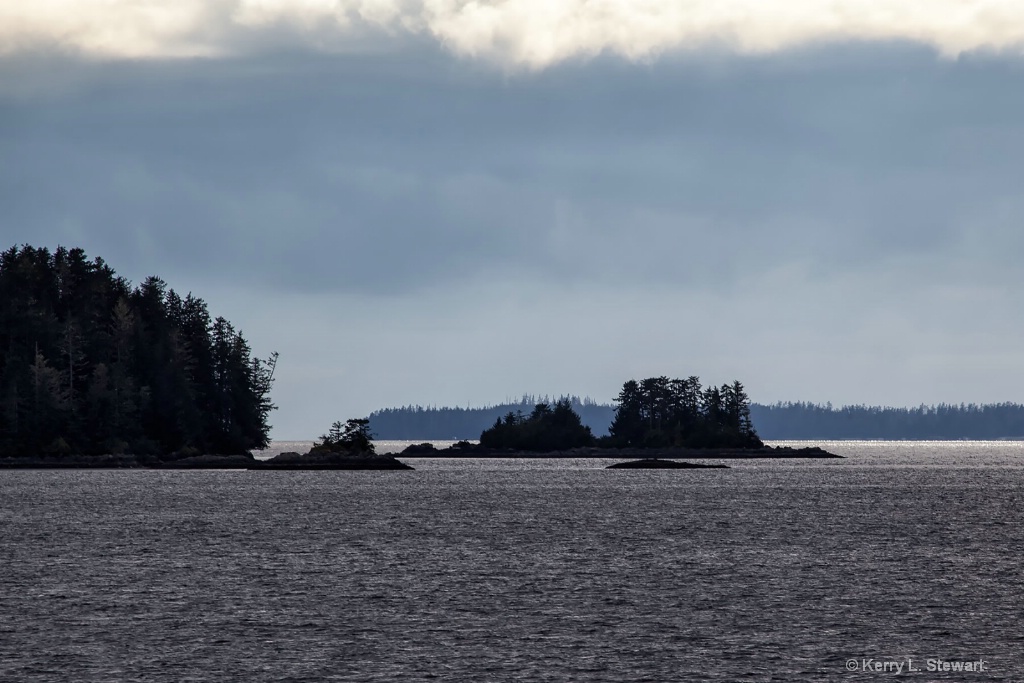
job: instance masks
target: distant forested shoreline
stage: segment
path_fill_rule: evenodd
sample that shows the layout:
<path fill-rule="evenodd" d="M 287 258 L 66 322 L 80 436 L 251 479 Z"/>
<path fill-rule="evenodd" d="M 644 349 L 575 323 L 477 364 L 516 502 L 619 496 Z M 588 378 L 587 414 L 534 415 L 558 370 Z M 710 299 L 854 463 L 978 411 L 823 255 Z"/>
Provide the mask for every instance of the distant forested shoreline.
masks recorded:
<path fill-rule="evenodd" d="M 980 440 L 1024 438 L 1024 404 L 1011 403 L 920 406 L 915 408 L 868 406 L 847 406 L 839 407 L 801 402 L 780 402 L 772 405 L 750 404 L 751 421 L 759 436 L 765 440 L 858 439 L 910 440 Z M 369 415 L 370 429 L 378 439 L 411 440 L 444 440 L 475 439 L 498 419 L 511 412 L 529 413 L 537 403 L 552 403 L 565 398 L 595 435 L 606 434 L 615 416 L 615 406 L 576 396 L 554 398 L 525 395 L 519 401 L 478 408 L 407 406 L 377 410 Z"/>

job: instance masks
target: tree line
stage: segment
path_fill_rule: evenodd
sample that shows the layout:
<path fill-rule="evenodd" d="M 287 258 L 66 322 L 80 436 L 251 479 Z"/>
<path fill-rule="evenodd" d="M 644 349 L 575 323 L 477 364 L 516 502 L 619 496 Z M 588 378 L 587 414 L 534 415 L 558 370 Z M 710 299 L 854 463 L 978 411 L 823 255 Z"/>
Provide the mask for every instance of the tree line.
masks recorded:
<path fill-rule="evenodd" d="M 830 404 L 781 402 L 772 405 L 752 406 L 752 416 L 763 436 L 772 439 L 840 439 L 919 440 L 982 440 L 1024 438 L 1024 405 L 1008 402 L 993 404 L 943 404 L 905 408 L 857 405 L 835 408 Z"/>
<path fill-rule="evenodd" d="M 493 449 L 543 452 L 560 451 L 595 445 L 595 439 L 589 427 L 583 424 L 579 415 L 574 411 L 570 400 L 564 397 L 551 405 L 543 402 L 535 405 L 529 415 L 524 415 L 521 411 L 509 412 L 503 417 L 499 417 L 489 429 L 483 430 L 479 437 L 481 446 Z"/>
<path fill-rule="evenodd" d="M 596 440 L 590 427 L 584 424 L 568 398 L 558 400 L 553 406 L 546 403 L 537 404 L 528 416 L 521 411 L 509 412 L 480 434 L 480 445 L 486 448 L 531 451 L 559 451 L 592 446 L 619 448 L 758 448 L 763 446 L 750 419 L 749 400 L 740 382 L 704 388 L 695 375 L 683 380 L 662 376 L 625 382 L 619 394 L 608 435 Z"/>
<path fill-rule="evenodd" d="M 572 409 L 595 434 L 606 434 L 615 408 L 599 403 L 592 399 L 569 395 L 555 397 L 526 394 L 515 401 L 480 408 L 407 406 L 377 410 L 369 415 L 370 427 L 379 439 L 410 440 L 452 440 L 475 439 L 498 419 L 511 413 L 529 415 L 535 406 L 541 403 L 551 405 L 561 401 L 568 401 Z"/>
<path fill-rule="evenodd" d="M 750 421 L 762 439 L 775 440 L 826 439 L 979 439 L 1024 438 L 1024 405 L 1010 402 L 991 404 L 943 404 L 910 408 L 855 405 L 839 407 L 803 402 L 782 402 L 770 405 L 750 403 Z M 369 416 L 371 429 L 382 439 L 427 440 L 474 439 L 497 419 L 511 413 L 529 414 L 536 402 L 555 403 L 551 400 L 535 401 L 529 395 L 520 401 L 479 408 L 461 408 L 410 406 L 375 411 Z M 597 437 L 607 434 L 615 416 L 615 405 L 569 396 L 571 407 Z"/>
<path fill-rule="evenodd" d="M 636 380 L 627 381 L 617 397 L 615 415 L 609 430 L 609 444 L 617 447 L 758 448 L 763 446 L 751 421 L 750 401 L 740 381 L 718 386 L 703 387 L 698 377 L 692 375 L 686 379 L 671 379 L 665 376 Z"/>
<path fill-rule="evenodd" d="M 0 456 L 36 455 L 40 453 L 233 454 L 265 447 L 269 441 L 268 413 L 274 408 L 269 396 L 277 354 L 266 360 L 254 358 L 247 340 L 223 317 L 212 318 L 204 301 L 191 294 L 182 297 L 158 277 L 150 277 L 134 288 L 100 258 L 89 260 L 83 250 L 58 247 L 55 251 L 23 245 L 0 253 Z"/>

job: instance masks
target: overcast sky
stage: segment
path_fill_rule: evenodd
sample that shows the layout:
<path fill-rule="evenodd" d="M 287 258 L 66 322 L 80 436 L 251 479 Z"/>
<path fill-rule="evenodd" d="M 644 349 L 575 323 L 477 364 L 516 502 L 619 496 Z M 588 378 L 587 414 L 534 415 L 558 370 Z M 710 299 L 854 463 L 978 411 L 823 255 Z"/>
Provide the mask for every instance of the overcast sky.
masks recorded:
<path fill-rule="evenodd" d="M 707 384 L 741 379 L 756 402 L 783 400 L 881 404 L 1024 401 L 1024 184 L 1024 3 L 948 0 L 910 1 L 510 0 L 500 3 L 453 0 L 121 0 L 0 0 L 0 245 L 80 246 L 134 282 L 155 273 L 180 293 L 191 291 L 242 330 L 258 356 L 279 352 L 274 438 L 313 438 L 334 421 L 402 404 L 485 405 L 526 393 L 573 393 L 610 401 L 628 378 L 699 375 Z"/>

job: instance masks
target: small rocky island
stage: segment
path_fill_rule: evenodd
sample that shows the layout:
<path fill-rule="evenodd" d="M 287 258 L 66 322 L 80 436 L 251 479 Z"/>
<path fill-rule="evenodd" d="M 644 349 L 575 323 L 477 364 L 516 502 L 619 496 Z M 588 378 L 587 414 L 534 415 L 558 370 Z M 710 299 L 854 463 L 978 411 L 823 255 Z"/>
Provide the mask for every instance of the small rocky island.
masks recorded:
<path fill-rule="evenodd" d="M 253 470 L 410 470 L 415 469 L 389 455 L 375 454 L 336 454 L 326 458 L 291 452 L 285 452 L 276 457 L 247 468 Z"/>
<path fill-rule="evenodd" d="M 343 424 L 339 421 L 334 422 L 329 431 L 314 442 L 314 446 L 305 455 L 294 452 L 286 452 L 248 469 L 272 470 L 412 470 L 412 467 L 387 454 L 377 454 L 369 430 L 367 419 L 350 419 Z"/>
<path fill-rule="evenodd" d="M 415 444 L 402 451 L 401 457 L 520 458 L 600 458 L 607 459 L 638 458 L 645 464 L 627 465 L 631 468 L 676 467 L 671 461 L 681 459 L 840 458 L 817 447 L 799 448 L 766 446 L 758 436 L 750 419 L 750 402 L 740 382 L 704 388 L 696 377 L 681 379 L 654 377 L 640 381 L 628 380 L 617 397 L 615 417 L 607 435 L 596 437 L 573 409 L 569 399 L 537 404 L 529 415 L 510 412 L 481 433 L 479 443 L 460 441 L 444 449 L 438 449 L 429 443 Z"/>
<path fill-rule="evenodd" d="M 294 452 L 285 452 L 269 460 L 260 462 L 247 468 L 251 470 L 413 470 L 414 468 L 387 454 L 365 453 L 301 454 Z"/>
<path fill-rule="evenodd" d="M 653 458 L 646 458 L 638 460 L 616 463 L 608 466 L 604 469 L 717 469 L 728 469 L 728 465 L 700 464 L 685 462 L 679 462 L 671 460 L 664 460 Z"/>

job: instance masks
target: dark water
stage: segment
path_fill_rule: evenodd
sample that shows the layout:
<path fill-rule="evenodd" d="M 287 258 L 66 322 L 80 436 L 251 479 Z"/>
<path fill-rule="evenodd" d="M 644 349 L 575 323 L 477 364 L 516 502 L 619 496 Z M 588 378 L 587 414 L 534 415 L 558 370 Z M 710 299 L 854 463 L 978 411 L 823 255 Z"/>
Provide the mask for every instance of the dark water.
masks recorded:
<path fill-rule="evenodd" d="M 416 460 L 416 472 L 290 472 L 0 471 L 0 681 L 700 681 L 1023 680 L 1024 443 L 831 444 L 851 459 L 838 462 L 759 462 L 706 471 L 604 471 L 602 461 L 480 461 Z M 906 672 L 907 662 L 923 670 L 927 659 L 986 662 L 981 673 Z M 861 671 L 887 662 L 904 664 L 902 675 Z"/>

